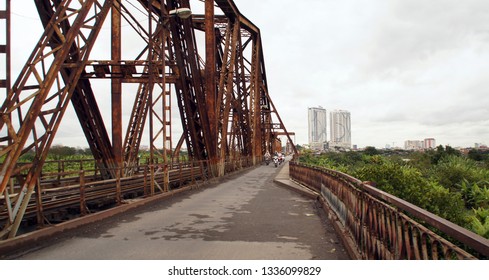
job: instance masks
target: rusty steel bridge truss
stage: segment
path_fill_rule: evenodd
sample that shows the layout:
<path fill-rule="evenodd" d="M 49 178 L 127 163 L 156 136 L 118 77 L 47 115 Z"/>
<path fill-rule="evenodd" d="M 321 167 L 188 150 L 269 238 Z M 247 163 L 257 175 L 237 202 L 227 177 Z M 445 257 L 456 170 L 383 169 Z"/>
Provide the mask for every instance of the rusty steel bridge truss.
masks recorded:
<path fill-rule="evenodd" d="M 4 0 L 6 4 L 0 12 L 0 20 L 6 21 L 5 44 L 0 45 L 0 53 L 6 57 L 5 76 L 0 78 L 0 89 L 6 90 L 0 113 L 0 196 L 2 200 L 0 207 L 9 216 L 0 227 L 1 239 L 14 238 L 34 192 L 40 192 L 42 169 L 69 104 L 73 107 L 94 158 L 102 181 L 132 177 L 138 166 L 138 155 L 143 143 L 149 143 L 150 157 L 149 163 L 160 162 L 166 163 L 178 158 L 181 151 L 186 150 L 191 161 L 205 161 L 211 176 L 222 176 L 225 172 L 225 162 L 250 158 L 253 164 L 260 164 L 265 151 L 273 151 L 274 143 L 280 135 L 286 135 L 288 142 L 292 141 L 269 95 L 260 32 L 256 26 L 241 14 L 232 0 L 192 0 L 192 5 L 201 6 L 202 16 L 195 13 L 189 0 L 34 0 L 44 31 L 17 78 L 12 80 L 10 69 L 11 49 L 11 35 L 10 0 Z M 176 135 L 176 145 L 172 140 L 175 124 L 172 120 L 171 108 L 178 108 L 182 134 Z M 123 96 L 134 96 L 129 120 L 123 118 Z M 34 154 L 32 162 L 20 164 L 19 159 L 28 152 Z M 110 107 L 97 101 L 101 97 L 110 94 Z M 92 58 L 96 46 L 106 47 L 106 51 Z M 110 110 L 111 121 L 104 120 L 102 110 Z M 100 39 L 102 30 L 110 30 L 110 38 Z M 189 9 L 193 12 L 190 17 L 181 16 Z M 206 49 L 203 57 L 198 49 Z M 102 83 L 107 85 L 101 89 L 97 86 Z"/>

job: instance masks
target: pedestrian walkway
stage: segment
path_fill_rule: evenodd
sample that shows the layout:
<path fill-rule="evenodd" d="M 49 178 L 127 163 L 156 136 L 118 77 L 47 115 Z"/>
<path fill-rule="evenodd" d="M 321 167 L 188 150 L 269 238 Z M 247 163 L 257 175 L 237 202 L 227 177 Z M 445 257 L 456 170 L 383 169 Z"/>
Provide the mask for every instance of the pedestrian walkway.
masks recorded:
<path fill-rule="evenodd" d="M 341 243 L 314 200 L 282 186 L 273 180 L 286 180 L 288 164 L 277 167 L 263 165 L 238 174 L 234 174 L 203 187 L 114 216 L 101 222 L 91 224 L 52 240 L 36 250 L 22 255 L 19 259 L 139 259 L 248 260 L 273 260 L 278 259 L 301 260 L 324 259 L 334 260 L 349 259 Z"/>
<path fill-rule="evenodd" d="M 284 166 L 279 172 L 278 174 L 275 178 L 274 182 L 280 185 L 288 188 L 292 190 L 300 193 L 311 198 L 315 198 L 319 195 L 318 194 L 296 183 L 290 179 L 289 172 L 289 162 L 287 161 Z"/>

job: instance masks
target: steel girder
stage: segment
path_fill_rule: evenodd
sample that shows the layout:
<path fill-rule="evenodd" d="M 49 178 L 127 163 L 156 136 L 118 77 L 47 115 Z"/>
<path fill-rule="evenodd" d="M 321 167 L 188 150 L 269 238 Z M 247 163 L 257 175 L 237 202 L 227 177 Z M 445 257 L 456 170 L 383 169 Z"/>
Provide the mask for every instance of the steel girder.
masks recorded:
<path fill-rule="evenodd" d="M 220 40 L 221 44 L 219 52 L 221 56 L 219 67 L 220 76 L 219 80 L 218 91 L 219 117 L 218 130 L 220 158 L 222 162 L 227 158 L 234 158 L 242 156 L 253 156 L 252 151 L 251 126 L 252 118 L 250 114 L 250 107 L 253 101 L 250 98 L 250 92 L 252 79 L 249 78 L 256 74 L 252 73 L 251 61 L 255 61 L 258 57 L 244 57 L 248 47 L 252 48 L 253 39 L 249 32 L 243 29 L 239 21 L 234 21 L 228 20 L 220 23 L 221 33 L 217 36 Z"/>
<path fill-rule="evenodd" d="M 196 15 L 189 19 L 169 17 L 169 10 L 190 6 L 189 0 L 131 0 L 131 6 L 137 1 L 141 7 L 138 12 L 147 13 L 147 25 L 143 26 L 123 0 L 91 0 L 83 1 L 61 0 L 35 0 L 45 31 L 35 49 L 3 103 L 0 113 L 0 158 L 2 162 L 0 170 L 0 194 L 9 213 L 9 223 L 1 228 L 1 238 L 15 236 L 26 207 L 36 187 L 39 202 L 41 191 L 39 182 L 43 164 L 68 104 L 72 103 L 91 150 L 104 178 L 117 178 L 124 160 L 126 177 L 132 174 L 132 168 L 137 162 L 145 127 L 149 127 L 151 156 L 151 164 L 161 157 L 165 163 L 171 148 L 171 103 L 170 84 L 174 86 L 183 132 L 174 152 L 176 156 L 185 142 L 190 158 L 197 160 L 220 160 L 219 176 L 224 173 L 224 160 L 250 156 L 257 164 L 270 146 L 278 130 L 286 130 L 282 123 L 279 127 L 272 125 L 272 114 L 278 115 L 269 96 L 259 29 L 242 15 L 231 0 L 206 1 L 207 6 L 214 3 L 224 12 L 224 16 L 201 17 Z M 97 102 L 92 80 L 110 80 L 113 85 L 113 126 L 112 143 Z M 88 60 L 103 23 L 112 8 L 114 45 L 111 59 L 105 60 Z M 144 43 L 140 53 L 131 59 L 122 59 L 120 51 L 122 41 L 120 17 L 124 19 Z M 138 84 L 124 142 L 120 132 L 114 133 L 120 124 L 114 125 L 122 116 L 121 105 L 122 84 Z M 206 39 L 212 46 L 207 45 L 206 65 L 198 53 L 198 45 L 195 33 L 206 29 Z M 19 157 L 30 151 L 34 151 L 35 157 L 33 163 L 19 164 Z M 21 189 L 16 191 L 8 187 L 14 184 Z M 215 66 L 215 70 L 209 70 L 209 61 Z M 37 218 L 42 225 L 43 217 Z"/>
<path fill-rule="evenodd" d="M 3 148 L 0 153 L 4 160 L 0 172 L 0 192 L 6 197 L 10 224 L 5 226 L 2 231 L 2 235 L 15 236 L 28 203 L 36 185 L 49 149 L 71 97 L 76 87 L 95 39 L 106 16 L 113 2 L 92 0 L 81 3 L 65 0 L 59 2 L 53 15 L 48 24 L 50 28 L 47 28 L 0 109 L 1 118 L 0 125 L 2 133 L 7 132 L 2 139 Z M 10 199 L 7 187 L 12 176 L 19 178 L 21 189 L 16 195 L 14 199 Z M 20 156 L 31 149 L 36 153 L 32 163 L 17 168 L 17 162 Z M 65 35 L 63 26 L 69 22 L 70 30 Z M 79 44 L 78 48 L 71 49 L 75 41 Z M 70 75 L 63 79 L 62 72 Z M 27 170 L 25 177 L 20 173 Z"/>
<path fill-rule="evenodd" d="M 170 21 L 170 29 L 174 53 L 177 66 L 179 70 L 179 78 L 175 86 L 178 104 L 185 138 L 187 145 L 189 156 L 196 160 L 208 159 L 208 149 L 206 149 L 206 143 L 211 143 L 209 132 L 209 122 L 205 104 L 204 82 L 201 73 L 201 67 L 197 50 L 197 45 L 192 25 L 189 21 L 176 18 Z M 177 1 L 175 0 L 167 0 L 167 5 L 170 10 L 189 6 L 188 0 Z"/>
<path fill-rule="evenodd" d="M 137 92 L 124 143 L 124 162 L 126 166 L 125 171 L 126 175 L 132 174 L 133 170 L 139 163 L 138 155 L 143 135 L 143 131 L 149 115 L 149 121 L 150 147 L 151 155 L 150 162 L 153 163 L 157 160 L 154 158 L 155 154 L 165 162 L 167 158 L 167 151 L 172 149 L 171 142 L 170 89 L 166 83 L 176 79 L 168 72 L 167 67 L 171 60 L 172 55 L 171 48 L 166 48 L 169 46 L 168 13 L 164 5 L 154 5 L 155 1 L 140 1 L 142 5 L 146 8 L 148 13 L 149 23 L 147 34 L 147 46 L 138 57 L 138 59 L 144 55 L 147 57 L 142 74 L 143 76 L 147 77 L 145 81 L 140 84 Z M 161 141 L 161 146 L 158 145 L 158 141 Z"/>
<path fill-rule="evenodd" d="M 113 154 L 111 144 L 93 91 L 89 80 L 85 79 L 81 79 L 76 82 L 76 86 L 72 95 L 71 101 L 76 113 L 83 131 L 86 137 L 89 146 L 103 178 L 107 179 L 114 178 L 113 170 L 114 170 Z M 56 11 L 56 7 L 60 5 L 59 1 L 52 2 L 41 0 L 36 0 L 35 3 L 37 7 L 39 15 L 45 29 L 49 29 L 49 23 Z M 65 83 L 69 83 L 71 68 L 61 68 L 60 73 Z M 59 45 L 62 40 L 59 35 L 54 35 L 49 43 L 53 50 Z M 72 61 L 78 61 L 77 52 L 78 47 L 75 41 L 71 47 L 70 53 L 74 54 L 69 59 Z M 69 21 L 65 21 L 60 26 L 62 34 L 66 34 L 71 27 Z M 82 70 L 82 78 L 86 76 L 86 71 Z"/>

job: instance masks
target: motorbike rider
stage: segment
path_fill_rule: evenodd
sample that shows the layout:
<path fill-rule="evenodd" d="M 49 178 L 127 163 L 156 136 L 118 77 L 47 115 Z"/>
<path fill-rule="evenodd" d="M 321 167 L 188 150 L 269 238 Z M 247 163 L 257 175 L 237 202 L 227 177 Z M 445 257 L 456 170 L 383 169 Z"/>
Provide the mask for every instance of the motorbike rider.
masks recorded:
<path fill-rule="evenodd" d="M 266 166 L 267 165 L 270 163 L 271 157 L 270 153 L 267 151 L 266 150 L 265 156 L 264 154 Z"/>
<path fill-rule="evenodd" d="M 275 152 L 273 157 L 273 161 L 276 168 L 279 164 L 279 157 L 277 152 Z"/>

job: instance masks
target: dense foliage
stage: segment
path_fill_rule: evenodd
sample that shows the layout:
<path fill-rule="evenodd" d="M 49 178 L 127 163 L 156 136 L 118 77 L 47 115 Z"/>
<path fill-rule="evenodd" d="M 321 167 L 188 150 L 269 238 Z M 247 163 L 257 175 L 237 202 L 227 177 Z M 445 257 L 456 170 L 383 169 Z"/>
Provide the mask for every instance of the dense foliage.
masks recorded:
<path fill-rule="evenodd" d="M 91 172 L 96 169 L 95 162 L 90 148 L 77 148 L 61 145 L 53 145 L 50 149 L 46 159 L 43 165 L 42 172 L 43 175 L 56 173 L 57 172 L 67 172 L 66 176 L 72 176 L 77 174 L 82 169 L 86 171 Z M 35 154 L 34 149 L 23 154 L 18 161 L 20 163 L 28 163 L 33 162 L 35 158 Z M 138 159 L 141 165 L 149 164 L 150 152 L 145 150 L 140 150 Z M 185 151 L 181 151 L 179 161 L 188 161 L 188 153 Z M 159 151 L 159 154 L 154 157 L 154 161 L 157 163 L 163 160 L 161 156 L 162 151 Z M 0 162 L 3 162 L 3 158 L 0 157 Z"/>
<path fill-rule="evenodd" d="M 448 146 L 444 147 L 440 146 L 436 149 L 422 152 L 390 151 L 380 151 L 370 147 L 361 152 L 346 152 L 340 153 L 332 152 L 319 155 L 308 152 L 302 154 L 299 161 L 344 172 L 363 181 L 375 182 L 376 187 L 414 204 L 477 233 L 489 239 L 489 157 L 480 151 L 474 150 L 465 155 Z"/>

